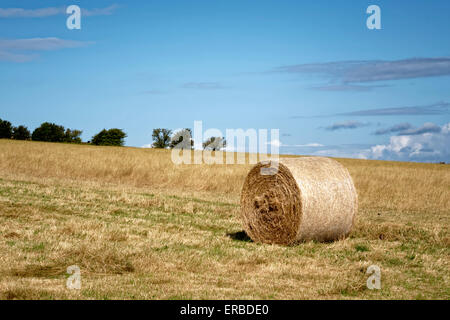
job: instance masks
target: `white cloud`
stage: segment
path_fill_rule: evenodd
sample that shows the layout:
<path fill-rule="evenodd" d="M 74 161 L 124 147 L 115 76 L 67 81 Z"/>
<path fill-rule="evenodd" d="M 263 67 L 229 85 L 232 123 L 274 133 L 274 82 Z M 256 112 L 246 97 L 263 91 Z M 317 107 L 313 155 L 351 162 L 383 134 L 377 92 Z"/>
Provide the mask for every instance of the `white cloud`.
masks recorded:
<path fill-rule="evenodd" d="M 388 143 L 370 146 L 371 145 L 338 145 L 325 147 L 315 151 L 309 152 L 310 155 L 350 158 L 385 160 L 404 161 L 431 162 L 450 162 L 450 122 L 441 126 L 431 123 L 426 123 L 419 127 L 406 130 L 401 134 L 391 136 Z"/>
<path fill-rule="evenodd" d="M 291 145 L 294 147 L 324 147 L 324 145 L 319 143 L 307 143 L 307 144 Z"/>
<path fill-rule="evenodd" d="M 277 139 L 274 139 L 267 143 L 268 145 L 272 145 L 277 147 L 284 146 L 281 141 Z"/>
<path fill-rule="evenodd" d="M 440 161 L 450 162 L 450 122 L 441 127 L 441 131 L 427 132 L 420 134 L 411 134 L 407 135 L 391 136 L 388 144 L 382 145 L 377 145 L 370 148 L 367 152 L 368 157 L 374 159 L 409 161 L 431 161 L 435 162 Z M 421 128 L 430 128 L 436 125 L 428 123 Z"/>

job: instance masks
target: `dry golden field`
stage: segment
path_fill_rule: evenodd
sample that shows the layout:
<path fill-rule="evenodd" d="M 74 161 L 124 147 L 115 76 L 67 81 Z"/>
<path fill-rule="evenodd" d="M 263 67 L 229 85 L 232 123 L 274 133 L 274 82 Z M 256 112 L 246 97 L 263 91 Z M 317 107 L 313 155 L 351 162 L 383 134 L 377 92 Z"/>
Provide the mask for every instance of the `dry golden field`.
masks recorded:
<path fill-rule="evenodd" d="M 238 217 L 240 189 L 251 165 L 172 165 L 169 151 L 161 150 L 27 142 L 0 140 L 0 299 L 313 299 L 450 299 L 450 165 L 408 163 L 343 159 L 336 159 L 347 167 L 354 180 L 359 196 L 359 211 L 355 227 L 348 239 L 330 243 L 306 243 L 289 247 L 253 243 L 244 236 Z M 69 265 L 79 265 L 83 282 L 79 291 L 66 289 L 67 269 Z M 377 264 L 381 270 L 381 290 L 370 290 L 366 288 L 367 267 Z"/>

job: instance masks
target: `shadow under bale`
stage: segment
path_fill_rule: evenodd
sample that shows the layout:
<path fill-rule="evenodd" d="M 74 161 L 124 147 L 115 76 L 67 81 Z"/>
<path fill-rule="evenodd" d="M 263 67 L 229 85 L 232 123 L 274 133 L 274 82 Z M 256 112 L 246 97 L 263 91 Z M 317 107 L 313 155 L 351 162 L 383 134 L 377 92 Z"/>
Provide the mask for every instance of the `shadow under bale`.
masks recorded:
<path fill-rule="evenodd" d="M 249 242 L 253 242 L 253 240 L 249 237 L 245 231 L 239 231 L 237 232 L 231 233 L 227 233 L 227 236 L 234 240 L 239 241 Z"/>

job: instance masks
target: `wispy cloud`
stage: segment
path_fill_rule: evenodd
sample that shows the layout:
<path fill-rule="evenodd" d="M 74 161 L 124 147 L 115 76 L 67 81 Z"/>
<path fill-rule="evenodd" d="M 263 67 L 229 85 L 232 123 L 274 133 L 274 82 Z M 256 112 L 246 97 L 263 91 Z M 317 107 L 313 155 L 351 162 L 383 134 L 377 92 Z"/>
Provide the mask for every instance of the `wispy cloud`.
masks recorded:
<path fill-rule="evenodd" d="M 437 133 L 441 132 L 441 127 L 433 123 L 429 122 L 425 123 L 421 126 L 417 128 L 410 128 L 399 132 L 398 135 L 418 135 L 428 133 Z"/>
<path fill-rule="evenodd" d="M 343 84 L 339 84 L 337 85 L 326 85 L 314 87 L 311 87 L 311 89 L 319 91 L 326 91 L 347 92 L 352 91 L 355 92 L 365 92 L 370 91 L 377 88 L 388 87 L 388 85 L 361 85 Z"/>
<path fill-rule="evenodd" d="M 444 76 L 450 75 L 450 57 L 442 57 L 438 58 L 412 58 L 400 60 L 393 60 L 391 61 L 381 60 L 343 61 L 328 62 L 326 63 L 317 63 L 290 65 L 279 67 L 273 70 L 273 72 L 300 74 L 309 74 L 322 76 L 328 79 L 342 84 L 361 83 L 383 81 L 397 80 L 418 78 Z"/>
<path fill-rule="evenodd" d="M 295 152 L 297 154 L 334 157 L 349 158 L 367 158 L 368 151 L 372 145 L 368 144 L 352 144 L 330 145 L 325 145 L 319 144 L 313 147 L 309 147 L 306 145 Z"/>
<path fill-rule="evenodd" d="M 57 15 L 61 14 L 65 14 L 65 8 L 61 7 L 49 7 L 47 8 L 32 9 L 16 8 L 0 8 L 0 18 L 39 18 Z"/>
<path fill-rule="evenodd" d="M 435 115 L 446 114 L 450 112 L 450 103 L 446 102 L 438 102 L 432 104 L 420 106 L 400 107 L 384 108 L 361 110 L 353 112 L 340 113 L 334 115 L 347 116 L 386 116 L 409 115 Z"/>
<path fill-rule="evenodd" d="M 441 101 L 433 104 L 417 106 L 395 107 L 384 108 L 368 109 L 349 112 L 330 114 L 326 115 L 306 116 L 291 116 L 292 119 L 311 118 L 322 118 L 340 116 L 363 116 L 411 116 L 434 115 L 442 115 L 450 113 L 450 103 L 445 101 Z"/>
<path fill-rule="evenodd" d="M 30 61 L 36 58 L 37 56 L 33 54 L 26 54 L 14 53 L 3 51 L 0 50 L 0 61 L 14 62 L 21 63 Z"/>
<path fill-rule="evenodd" d="M 62 39 L 51 37 L 49 38 L 40 38 L 20 39 L 0 40 L 0 61 L 23 62 L 30 61 L 39 56 L 37 54 L 28 52 L 57 50 L 61 49 L 82 47 L 90 44 L 93 42 L 86 42 Z"/>
<path fill-rule="evenodd" d="M 324 145 L 316 142 L 309 143 L 303 144 L 285 144 L 280 141 L 280 140 L 275 139 L 267 143 L 269 145 L 274 145 L 279 147 L 298 148 L 315 148 L 324 147 Z"/>
<path fill-rule="evenodd" d="M 368 126 L 369 124 L 356 121 L 346 121 L 342 122 L 338 122 L 334 123 L 331 125 L 324 128 L 325 129 L 330 131 L 334 131 L 344 129 L 356 129 L 362 127 Z"/>
<path fill-rule="evenodd" d="M 164 91 L 153 89 L 149 90 L 145 90 L 141 92 L 141 94 L 156 95 L 165 93 Z"/>
<path fill-rule="evenodd" d="M 358 147 L 354 147 L 354 148 L 347 146 L 342 145 L 340 146 L 330 146 L 330 148 L 323 149 L 309 153 L 309 155 L 330 157 L 345 158 L 367 159 L 367 149 L 362 149 Z"/>
<path fill-rule="evenodd" d="M 51 16 L 62 15 L 66 14 L 66 7 L 49 7 L 45 8 L 30 9 L 18 8 L 0 8 L 0 18 L 42 18 Z M 89 9 L 81 8 L 82 16 L 92 16 L 109 15 L 113 14 L 115 10 L 119 7 L 117 4 L 114 4 L 104 8 L 99 8 Z"/>
<path fill-rule="evenodd" d="M 81 8 L 81 12 L 83 16 L 97 16 L 108 15 L 112 15 L 117 8 L 119 8 L 119 5 L 115 4 L 114 4 L 104 8 L 99 8 L 87 9 Z"/>
<path fill-rule="evenodd" d="M 218 82 L 191 82 L 187 83 L 182 84 L 182 88 L 190 89 L 209 90 L 214 90 L 223 89 L 227 88 L 225 87 L 221 84 Z"/>
<path fill-rule="evenodd" d="M 48 38 L 40 38 L 20 39 L 4 40 L 0 40 L 0 49 L 7 50 L 33 51 L 51 50 L 55 50 L 67 48 L 73 48 L 85 46 L 89 44 L 89 42 L 85 42 L 70 40 L 61 39 L 59 38 L 50 37 Z"/>
<path fill-rule="evenodd" d="M 408 123 L 401 123 L 385 129 L 381 129 L 377 130 L 374 134 L 378 135 L 382 135 L 390 133 L 394 133 L 397 135 L 418 135 L 426 133 L 438 133 L 442 130 L 440 126 L 430 122 L 425 122 L 421 127 L 415 127 Z"/>
<path fill-rule="evenodd" d="M 297 147 L 308 147 L 313 148 L 324 147 L 324 145 L 319 143 L 309 143 L 305 144 L 301 144 L 293 145 L 290 146 Z"/>
<path fill-rule="evenodd" d="M 405 130 L 411 129 L 413 126 L 409 123 L 402 123 L 389 127 L 390 128 L 379 129 L 374 132 L 375 135 L 382 135 L 394 133 L 401 132 Z"/>

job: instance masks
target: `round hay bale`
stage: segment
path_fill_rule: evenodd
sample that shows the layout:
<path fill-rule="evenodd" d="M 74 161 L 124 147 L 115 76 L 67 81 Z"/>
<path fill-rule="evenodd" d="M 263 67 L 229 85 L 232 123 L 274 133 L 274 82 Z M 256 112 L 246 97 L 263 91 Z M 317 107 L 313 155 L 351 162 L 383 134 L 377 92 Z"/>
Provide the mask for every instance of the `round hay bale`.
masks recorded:
<path fill-rule="evenodd" d="M 261 169 L 270 167 L 270 162 L 261 162 L 254 166 L 246 177 L 241 194 L 241 215 L 245 231 L 252 240 L 256 242 L 271 243 L 289 245 L 304 241 L 330 241 L 346 237 L 350 232 L 353 225 L 358 205 L 357 194 L 351 177 L 346 168 L 336 161 L 329 158 L 319 157 L 303 157 L 299 158 L 282 158 L 278 164 L 278 169 L 274 175 L 261 175 Z"/>

